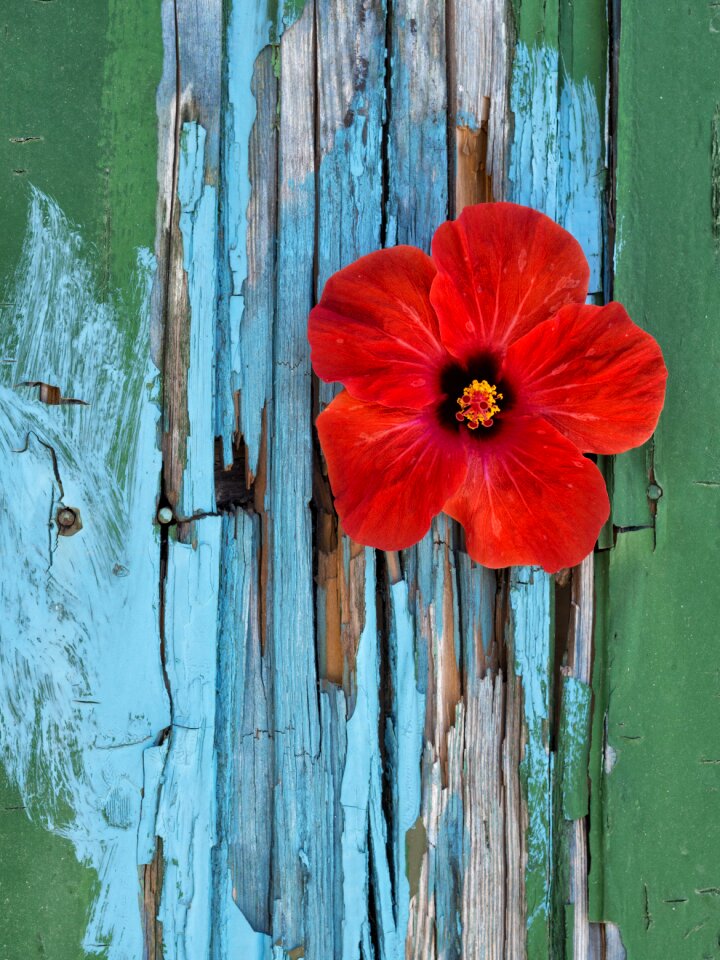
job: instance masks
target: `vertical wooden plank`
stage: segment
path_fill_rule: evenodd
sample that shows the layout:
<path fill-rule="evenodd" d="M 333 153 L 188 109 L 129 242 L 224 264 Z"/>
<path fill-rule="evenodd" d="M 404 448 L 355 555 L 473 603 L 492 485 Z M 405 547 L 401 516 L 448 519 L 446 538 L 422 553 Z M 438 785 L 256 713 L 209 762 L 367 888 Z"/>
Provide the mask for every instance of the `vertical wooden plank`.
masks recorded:
<path fill-rule="evenodd" d="M 204 0 L 199 4 L 185 0 L 163 0 L 162 15 L 165 56 L 163 74 L 158 91 L 159 143 L 158 177 L 160 184 L 157 243 L 162 273 L 156 297 L 156 308 L 163 319 L 163 470 L 164 494 L 178 519 L 185 520 L 215 510 L 213 475 L 214 458 L 212 425 L 217 282 L 215 266 L 219 164 L 220 70 L 222 6 L 220 0 Z"/>
<path fill-rule="evenodd" d="M 605 180 L 604 123 L 606 56 L 606 22 L 604 5 L 588 0 L 574 5 L 562 1 L 549 4 L 522 3 L 515 5 L 517 37 L 513 60 L 510 105 L 516 123 L 509 155 L 508 198 L 541 209 L 571 231 L 582 245 L 591 267 L 590 295 L 597 299 L 603 291 L 603 193 Z M 545 644 L 532 647 L 540 654 L 535 660 L 518 659 L 518 622 L 515 623 L 516 663 L 522 684 L 527 740 L 525 755 L 527 818 L 527 955 L 541 957 L 572 951 L 577 959 L 590 956 L 592 945 L 584 897 L 587 867 L 582 826 L 566 826 L 558 800 L 561 783 L 554 784 L 555 766 L 549 728 L 536 722 L 544 715 L 548 721 L 563 699 L 553 692 L 555 651 L 550 636 L 551 617 L 545 616 Z M 534 572 L 532 590 L 520 581 L 510 587 L 510 605 L 539 617 L 554 586 L 542 572 Z M 592 594 L 579 572 L 572 574 L 586 587 L 575 595 L 583 625 L 592 614 Z M 585 646 L 581 659 L 567 663 L 575 678 L 587 682 L 587 627 L 581 632 Z M 522 650 L 531 637 L 520 637 Z M 560 756 L 560 774 L 567 758 Z"/>
<path fill-rule="evenodd" d="M 273 803 L 274 830 L 272 908 L 273 941 L 287 952 L 298 950 L 311 955 L 321 948 L 325 924 L 330 925 L 332 917 L 319 917 L 321 847 L 326 838 L 317 832 L 322 794 L 313 768 L 320 749 L 320 724 L 313 626 L 311 487 L 311 376 L 305 330 L 313 293 L 313 259 L 315 222 L 314 141 L 315 115 L 315 40 L 314 3 L 308 3 L 300 20 L 282 38 L 280 48 L 279 210 L 276 325 L 274 335 L 274 395 L 269 446 L 269 488 L 266 502 L 271 521 L 268 628 L 273 668 L 275 750 L 274 765 L 275 785 Z"/>
<path fill-rule="evenodd" d="M 162 59 L 160 19 L 154 4 L 67 4 L 7 4 L 2 12 L 3 78 L 8 100 L 0 173 L 6 227 L 1 260 L 0 362 L 3 556 L 0 745 L 13 798 L 2 808 L 3 832 L 11 822 L 17 844 L 11 861 L 3 855 L 1 953 L 12 959 L 34 953 L 66 958 L 102 953 L 110 958 L 143 955 L 138 839 L 144 781 L 144 755 L 168 723 L 168 707 L 161 668 L 158 617 L 160 550 L 154 519 L 161 467 L 156 442 L 159 378 L 151 357 L 151 294 L 156 277 L 153 249 L 157 138 L 155 96 Z M 61 537 L 57 512 L 72 510 L 77 519 Z"/>
<path fill-rule="evenodd" d="M 619 458 L 615 466 L 614 520 L 647 529 L 620 531 L 607 563 L 605 627 L 602 637 L 607 675 L 596 722 L 604 722 L 606 764 L 592 788 L 602 794 L 604 818 L 596 863 L 602 888 L 601 917 L 615 922 L 629 957 L 673 956 L 679 959 L 717 955 L 718 911 L 715 876 L 720 840 L 716 816 L 718 693 L 715 665 L 716 595 L 712 574 L 718 563 L 718 540 L 707 533 L 716 525 L 719 468 L 716 444 L 708 442 L 719 408 L 714 374 L 717 360 L 717 256 L 713 206 L 715 117 L 717 108 L 718 20 L 715 4 L 661 5 L 650 10 L 636 4 L 623 4 L 619 43 L 617 210 L 615 294 L 661 344 L 670 373 L 665 409 L 653 441 L 637 458 Z"/>
<path fill-rule="evenodd" d="M 525 948 L 525 906 L 519 768 L 521 742 L 518 688 L 512 669 L 507 679 L 499 665 L 506 659 L 504 653 L 506 605 L 499 600 L 505 579 L 474 564 L 462 551 L 456 555 L 462 644 L 462 694 L 467 713 L 462 766 L 463 782 L 465 869 L 463 881 L 462 956 L 467 958 L 522 956 Z M 506 5 L 486 2 L 457 3 L 450 0 L 448 7 L 449 136 L 452 209 L 457 216 L 467 204 L 503 199 L 505 194 L 507 141 L 511 127 L 507 99 L 509 80 L 509 36 L 512 32 Z"/>
<path fill-rule="evenodd" d="M 458 215 L 465 205 L 505 198 L 506 154 L 509 130 L 508 109 L 509 36 L 512 32 L 505 0 L 448 0 L 448 61 L 451 158 L 454 152 L 454 211 Z"/>
<path fill-rule="evenodd" d="M 211 852 L 215 836 L 215 722 L 217 606 L 219 589 L 221 518 L 209 517 L 194 523 L 192 544 L 170 540 L 165 590 L 164 651 L 172 720 L 157 804 L 155 831 L 162 842 L 163 878 L 158 920 L 162 925 L 162 957 L 173 958 L 208 957 L 212 930 Z"/>

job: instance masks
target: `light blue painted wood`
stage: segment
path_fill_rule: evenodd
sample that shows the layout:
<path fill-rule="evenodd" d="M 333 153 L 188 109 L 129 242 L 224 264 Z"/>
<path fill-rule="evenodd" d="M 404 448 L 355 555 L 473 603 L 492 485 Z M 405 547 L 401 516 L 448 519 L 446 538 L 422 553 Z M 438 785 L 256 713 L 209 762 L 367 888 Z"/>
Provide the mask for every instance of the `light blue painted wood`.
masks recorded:
<path fill-rule="evenodd" d="M 281 101 L 276 325 L 274 332 L 274 376 L 266 505 L 270 525 L 268 637 L 273 673 L 274 719 L 274 772 L 273 817 L 274 823 L 272 911 L 273 941 L 288 951 L 301 948 L 310 956 L 320 953 L 330 939 L 334 918 L 326 905 L 333 902 L 320 866 L 331 858 L 331 836 L 318 829 L 326 802 L 325 781 L 320 763 L 321 725 L 315 657 L 311 500 L 312 496 L 311 377 L 306 329 L 313 292 L 313 258 L 315 226 L 314 131 L 314 4 L 308 3 L 303 17 L 283 37 L 280 53 Z"/>
<path fill-rule="evenodd" d="M 274 249 L 274 222 L 268 230 L 255 221 L 252 234 L 248 233 L 252 191 L 262 190 L 261 179 L 274 194 L 273 151 L 268 150 L 262 171 L 256 171 L 255 185 L 251 184 L 250 149 L 251 132 L 260 108 L 261 120 L 269 101 L 274 105 L 274 94 L 260 86 L 262 74 L 258 68 L 258 58 L 269 43 L 278 44 L 284 31 L 300 16 L 304 4 L 295 0 L 279 0 L 272 12 L 272 3 L 230 0 L 224 47 L 224 94 L 221 123 L 222 131 L 221 242 L 218 250 L 220 283 L 218 330 L 217 390 L 215 434 L 222 438 L 225 465 L 233 463 L 233 441 L 237 427 L 244 440 L 248 457 L 247 468 L 253 476 L 257 474 L 261 447 L 263 415 L 272 393 L 272 324 L 263 309 L 269 306 L 262 296 L 273 282 Z M 236 426 L 236 394 L 242 397 Z M 263 136 L 268 137 L 267 125 L 263 125 Z"/>
<path fill-rule="evenodd" d="M 603 138 L 597 104 L 597 95 L 587 77 L 577 83 L 560 69 L 558 50 L 545 44 L 530 49 L 521 41 L 516 47 L 513 67 L 510 105 L 516 120 L 510 155 L 509 178 L 510 199 L 542 211 L 568 229 L 581 244 L 591 267 L 590 294 L 602 292 L 604 155 Z"/>
<path fill-rule="evenodd" d="M 523 683 L 523 710 L 527 739 L 521 767 L 527 800 L 528 822 L 526 841 L 527 859 L 525 874 L 528 936 L 535 943 L 549 944 L 550 905 L 552 894 L 552 790 L 553 756 L 550 752 L 548 738 L 549 705 L 552 661 L 551 654 L 551 579 L 538 568 L 520 567 L 513 569 L 510 592 L 514 662 L 514 670 Z"/>
<path fill-rule="evenodd" d="M 235 1 L 230 6 L 225 41 L 225 96 L 222 121 L 222 148 L 223 166 L 221 190 L 222 239 L 219 250 L 220 294 L 218 329 L 218 383 L 215 433 L 223 438 L 224 461 L 228 465 L 233 463 L 233 440 L 236 428 L 235 394 L 239 389 L 242 399 L 239 428 L 248 449 L 249 469 L 256 474 L 260 452 L 262 414 L 271 392 L 272 362 L 272 326 L 265 314 L 244 313 L 247 291 L 246 284 L 267 284 L 266 264 L 257 263 L 261 274 L 248 278 L 248 208 L 251 192 L 249 161 L 249 141 L 256 114 L 256 102 L 251 86 L 257 56 L 270 39 L 271 23 L 264 3 L 242 3 Z M 266 260 L 275 260 L 270 250 L 266 249 Z"/>
<path fill-rule="evenodd" d="M 214 437 L 213 422 L 215 371 L 217 209 L 217 189 L 205 182 L 206 156 L 206 130 L 196 122 L 183 123 L 180 139 L 178 182 L 178 199 L 180 203 L 179 225 L 182 237 L 183 265 L 187 276 L 189 311 L 189 339 L 190 343 L 187 388 L 187 403 L 189 423 L 186 460 L 178 510 L 180 517 L 185 518 L 215 512 L 214 467 Z"/>
<path fill-rule="evenodd" d="M 153 522 L 161 468 L 157 443 L 159 374 L 150 360 L 150 300 L 156 265 L 148 250 L 138 250 L 136 302 L 127 304 L 115 294 L 104 299 L 97 293 L 92 251 L 52 198 L 31 187 L 28 198 L 28 226 L 19 264 L 4 293 L 0 321 L 0 372 L 3 415 L 0 419 L 0 521 L 3 543 L 17 545 L 12 562 L 5 563 L 0 590 L 0 743 L 5 767 L 17 785 L 30 818 L 73 841 L 77 857 L 98 871 L 98 891 L 83 945 L 89 953 L 105 950 L 110 960 L 142 955 L 141 892 L 138 871 L 138 829 L 145 772 L 144 755 L 170 721 L 159 653 L 159 537 Z M 63 395 L 87 403 L 50 406 L 39 401 L 37 389 L 19 385 L 38 380 L 58 386 Z M 83 529 L 69 537 L 58 536 L 55 513 L 62 505 L 80 510 Z M 141 856 L 148 850 L 148 834 L 143 830 Z"/>
<path fill-rule="evenodd" d="M 221 577 L 219 601 L 216 730 L 217 770 L 217 845 L 214 852 L 214 879 L 218 909 L 224 915 L 228 880 L 234 891 L 233 909 L 244 917 L 244 922 L 259 931 L 270 932 L 270 902 L 272 842 L 272 821 L 268 814 L 272 804 L 273 758 L 272 683 L 270 665 L 263 655 L 260 625 L 260 572 L 261 526 L 259 516 L 238 510 L 236 514 L 223 518 Z M 217 934 L 214 956 L 220 959 L 231 955 L 223 927 Z"/>
<path fill-rule="evenodd" d="M 423 742 L 423 731 L 425 711 L 425 696 L 419 689 L 415 651 L 415 633 L 407 583 L 403 580 L 390 586 L 391 615 L 390 646 L 391 679 L 395 693 L 395 713 L 388 721 L 385 734 L 389 761 L 392 765 L 392 785 L 395 871 L 394 884 L 397 907 L 397 926 L 400 946 L 406 933 L 409 921 L 411 889 L 408 870 L 407 843 L 408 834 L 416 826 L 421 810 L 421 781 L 420 760 Z"/>
<path fill-rule="evenodd" d="M 515 49 L 510 100 L 516 120 L 509 165 L 509 199 L 542 210 L 575 234 L 591 266 L 590 294 L 602 291 L 603 231 L 602 227 L 603 177 L 602 138 L 595 94 L 587 78 L 579 84 L 560 72 L 558 50 L 545 44 L 530 49 L 520 41 Z M 547 943 L 553 864 L 552 814 L 553 762 L 543 724 L 548 715 L 548 689 L 552 660 L 550 638 L 549 598 L 551 594 L 551 579 L 541 571 L 518 570 L 511 583 L 510 600 L 514 614 L 515 668 L 523 683 L 525 720 L 528 738 L 524 763 L 529 816 L 526 879 L 528 936 Z"/>
<path fill-rule="evenodd" d="M 488 697 L 481 675 L 494 635 L 495 575 L 469 563 L 452 524 L 440 519 L 422 545 L 404 556 L 403 579 L 389 587 L 389 638 L 376 617 L 375 555 L 365 551 L 362 634 L 356 664 L 354 710 L 342 690 L 318 680 L 315 643 L 324 641 L 321 586 L 313 595 L 312 387 L 304 325 L 314 296 L 330 272 L 382 242 L 383 150 L 387 146 L 386 241 L 428 246 L 433 230 L 448 214 L 444 10 L 411 0 L 393 3 L 390 98 L 384 102 L 384 4 L 368 3 L 340 44 L 333 4 L 316 0 L 274 51 L 281 90 L 279 121 L 271 55 L 256 53 L 287 24 L 271 25 L 262 7 L 235 2 L 229 15 L 220 233 L 216 235 L 216 192 L 207 172 L 210 126 L 184 123 L 177 183 L 191 314 L 188 407 L 191 425 L 182 513 L 213 513 L 212 438 L 222 434 L 226 463 L 232 462 L 236 390 L 250 474 L 258 474 L 264 424 L 268 447 L 268 487 L 253 508 L 197 521 L 188 543 L 170 540 L 166 600 L 166 666 L 172 700 L 171 716 L 158 655 L 159 537 L 152 527 L 160 461 L 155 444 L 157 373 L 149 363 L 128 374 L 99 360 L 121 354 L 117 318 L 123 304 L 98 302 L 79 238 L 49 199 L 33 193 L 29 238 L 10 298 L 23 304 L 21 326 L 30 351 L 13 366 L 15 379 L 56 378 L 64 393 L 84 399 L 92 388 L 93 406 L 48 408 L 4 380 L 9 425 L 0 426 L 8 477 L 9 537 L 19 535 L 14 514 L 27 514 L 43 545 L 50 514 L 61 501 L 81 506 L 85 529 L 74 538 L 54 538 L 21 571 L 50 615 L 51 671 L 34 656 L 34 639 L 10 640 L 16 659 L 0 713 L 0 732 L 31 811 L 36 756 L 75 819 L 51 821 L 99 871 L 102 887 L 87 942 L 111 942 L 109 957 L 140 956 L 139 865 L 150 863 L 161 835 L 166 868 L 161 911 L 168 956 L 259 957 L 403 957 L 407 935 L 414 955 L 458 956 L 464 925 L 475 924 L 472 846 L 485 841 L 470 822 L 478 797 L 464 793 L 462 776 L 480 769 L 480 750 L 465 734 L 465 721 Z M 511 167 L 513 198 L 545 208 L 582 234 L 594 270 L 599 269 L 599 136 L 589 86 L 563 81 L 558 120 L 556 54 L 519 47 L 513 92 L 517 128 Z M 529 742 L 525 765 L 532 794 L 528 877 L 542 877 L 550 859 L 549 799 L 553 768 L 542 736 L 548 701 L 550 581 L 543 575 L 519 572 L 511 588 L 517 671 L 523 681 Z M 249 216 L 252 123 L 272 117 L 281 129 L 267 140 L 280 148 L 277 229 L 269 193 Z M 49 685 L 39 745 L 15 736 L 12 720 Z M 318 48 L 344 58 L 317 103 L 314 77 L 316 24 Z M 152 257 L 141 251 L 138 270 L 146 351 Z M 217 410 L 213 429 L 214 256 L 218 242 Z M 83 346 L 84 365 L 58 347 L 58 329 Z M 26 581 L 2 584 L 3 603 L 10 610 Z M 546 922 L 548 892 L 531 904 L 529 920 Z M 388 707 L 379 698 L 387 663 L 394 696 Z M 320 111 L 320 169 L 315 173 L 316 109 Z M 77 690 L 102 702 L 67 706 Z M 504 707 L 498 693 L 488 713 L 496 718 Z M 383 144 L 383 110 L 388 110 L 388 142 Z"/>
<path fill-rule="evenodd" d="M 171 724 L 166 761 L 160 787 L 156 832 L 163 842 L 164 876 L 158 918 L 162 924 L 164 956 L 170 960 L 187 960 L 209 956 L 212 916 L 211 848 L 215 842 L 215 770 L 214 747 L 215 727 L 217 604 L 219 590 L 221 518 L 209 517 L 194 523 L 191 544 L 170 539 L 165 594 L 165 662 L 171 706 Z"/>

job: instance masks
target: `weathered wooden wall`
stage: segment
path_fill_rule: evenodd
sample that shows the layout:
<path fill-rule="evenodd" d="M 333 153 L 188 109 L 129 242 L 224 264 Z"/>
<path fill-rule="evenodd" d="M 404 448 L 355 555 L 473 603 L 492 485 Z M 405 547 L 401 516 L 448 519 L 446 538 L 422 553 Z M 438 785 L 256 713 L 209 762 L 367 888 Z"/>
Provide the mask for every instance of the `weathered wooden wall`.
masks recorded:
<path fill-rule="evenodd" d="M 712 812 L 717 687 L 711 642 L 713 546 L 703 528 L 719 482 L 702 419 L 714 409 L 712 324 L 720 215 L 717 16 L 703 1 L 649 11 L 637 1 L 579 0 L 123 0 L 8 0 L 0 15 L 3 89 L 10 91 L 0 144 L 0 192 L 6 229 L 0 239 L 0 495 L 4 570 L 0 592 L 0 953 L 3 958 L 205 958 L 615 960 L 681 959 L 718 956 L 717 837 Z M 305 332 L 308 312 L 334 270 L 383 244 L 428 245 L 437 225 L 469 203 L 505 198 L 543 209 L 575 234 L 590 261 L 593 300 L 616 294 L 662 342 L 672 371 L 668 411 L 652 449 L 605 464 L 615 508 L 596 555 L 556 581 L 535 569 L 489 572 L 468 561 L 457 527 L 441 517 L 423 543 L 399 556 L 358 547 L 339 528 L 311 423 L 334 391 L 312 378 Z"/>

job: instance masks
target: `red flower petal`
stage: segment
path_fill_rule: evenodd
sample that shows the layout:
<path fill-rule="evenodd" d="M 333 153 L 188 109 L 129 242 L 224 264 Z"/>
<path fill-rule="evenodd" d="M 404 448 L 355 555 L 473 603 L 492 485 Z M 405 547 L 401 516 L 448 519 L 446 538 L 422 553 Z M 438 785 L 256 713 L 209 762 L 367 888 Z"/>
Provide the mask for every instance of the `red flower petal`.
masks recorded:
<path fill-rule="evenodd" d="M 403 549 L 419 541 L 429 529 L 432 518 L 441 511 L 447 498 L 457 490 L 465 475 L 467 467 L 463 445 L 456 436 L 438 425 L 432 412 L 410 412 L 358 401 L 345 390 L 334 399 L 316 421 L 337 510 L 346 533 L 359 543 L 385 550 Z"/>
<path fill-rule="evenodd" d="M 553 318 L 539 325 L 511 346 L 507 354 L 504 372 L 517 387 L 518 412 L 543 416 L 582 450 L 606 454 L 619 453 L 647 441 L 655 428 L 663 404 L 667 372 L 658 343 L 633 322 L 619 303 L 611 303 L 606 306 L 572 305 L 564 308 Z"/>
<path fill-rule="evenodd" d="M 497 568 L 513 565 L 536 564 L 551 572 L 577 564 L 593 549 L 599 530 L 609 515 L 609 502 L 603 479 L 597 467 L 553 427 L 540 418 L 510 417 L 498 422 L 497 438 L 484 438 L 470 458 L 467 476 L 458 491 L 444 506 L 443 510 L 465 527 L 467 550 L 474 559 L 487 567 Z"/>
<path fill-rule="evenodd" d="M 438 316 L 442 341 L 451 353 L 461 361 L 488 351 L 501 356 L 507 346 L 569 303 L 585 301 L 588 289 L 589 267 L 579 244 L 570 234 L 546 216 L 529 208 L 509 203 L 487 203 L 465 208 L 457 220 L 443 223 L 435 233 L 432 244 L 432 256 L 438 271 L 431 290 L 430 298 Z"/>
<path fill-rule="evenodd" d="M 310 314 L 308 334 L 312 350 L 312 364 L 318 376 L 325 381 L 341 381 L 356 398 L 384 404 L 419 409 L 437 398 L 438 370 L 449 358 L 440 341 L 437 321 L 429 299 L 429 291 L 435 272 L 432 260 L 420 250 L 409 246 L 399 246 L 367 255 L 330 277 L 326 283 L 320 301 Z"/>

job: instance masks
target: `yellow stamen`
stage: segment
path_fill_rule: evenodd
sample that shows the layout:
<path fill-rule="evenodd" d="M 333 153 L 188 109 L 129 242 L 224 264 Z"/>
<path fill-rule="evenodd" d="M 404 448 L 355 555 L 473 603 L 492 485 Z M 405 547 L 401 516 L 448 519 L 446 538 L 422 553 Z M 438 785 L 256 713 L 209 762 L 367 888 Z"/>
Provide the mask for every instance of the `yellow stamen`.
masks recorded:
<path fill-rule="evenodd" d="M 461 409 L 456 415 L 456 419 L 461 422 L 465 421 L 468 428 L 475 431 L 479 426 L 488 427 L 493 426 L 493 417 L 501 410 L 498 401 L 503 399 L 503 394 L 497 392 L 497 387 L 486 380 L 479 381 L 474 379 L 471 384 L 464 389 L 462 397 L 456 400 Z"/>

